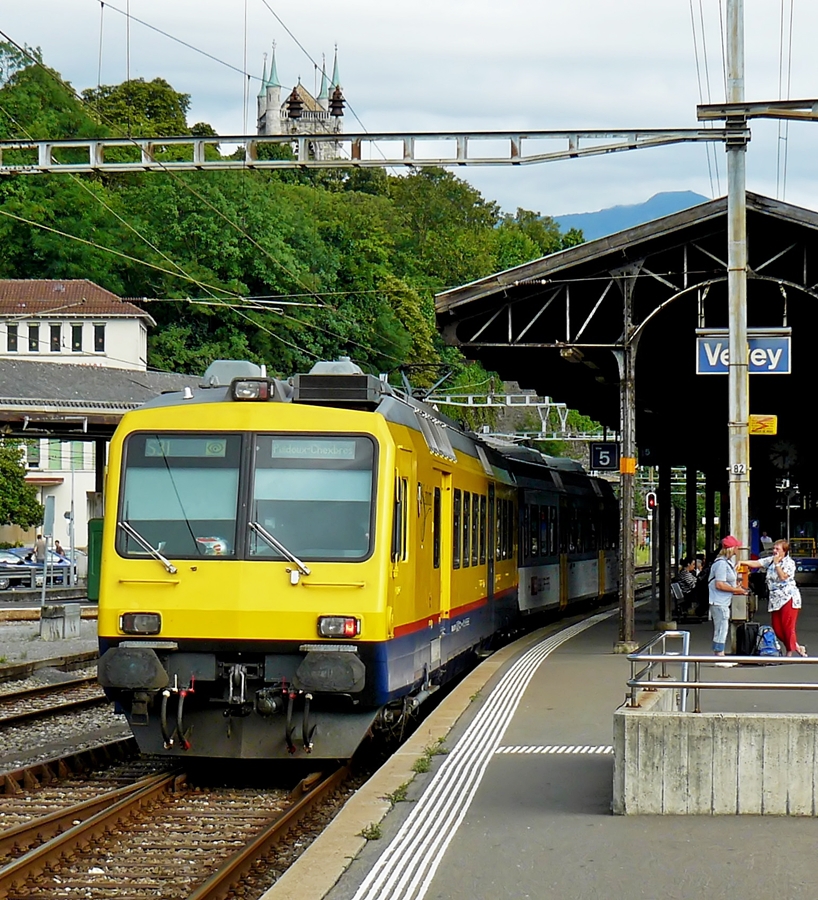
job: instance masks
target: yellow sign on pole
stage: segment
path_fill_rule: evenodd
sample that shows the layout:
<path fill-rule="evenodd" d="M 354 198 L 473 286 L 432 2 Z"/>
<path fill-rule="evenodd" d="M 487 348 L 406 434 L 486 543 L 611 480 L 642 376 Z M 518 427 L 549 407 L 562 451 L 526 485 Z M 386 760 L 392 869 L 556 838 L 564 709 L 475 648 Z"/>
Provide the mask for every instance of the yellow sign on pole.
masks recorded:
<path fill-rule="evenodd" d="M 749 435 L 777 435 L 777 415 L 759 415 L 749 414 Z"/>

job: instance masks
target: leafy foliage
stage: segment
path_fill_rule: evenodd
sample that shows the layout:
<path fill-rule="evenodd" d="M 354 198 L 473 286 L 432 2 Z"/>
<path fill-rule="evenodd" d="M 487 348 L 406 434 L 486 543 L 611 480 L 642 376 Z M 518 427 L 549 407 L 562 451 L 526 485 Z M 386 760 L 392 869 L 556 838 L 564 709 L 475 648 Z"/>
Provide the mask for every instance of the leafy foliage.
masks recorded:
<path fill-rule="evenodd" d="M 42 522 L 44 510 L 38 501 L 36 487 L 25 482 L 25 470 L 23 462 L 23 450 L 19 442 L 3 439 L 0 443 L 0 525 L 12 524 L 27 528 Z"/>
<path fill-rule="evenodd" d="M 142 137 L 191 135 L 186 116 L 190 103 L 190 95 L 177 92 L 162 78 L 156 78 L 149 82 L 139 78 L 116 85 L 104 85 L 84 90 L 82 96 L 86 106 L 94 111 L 99 119 L 106 122 L 115 123 L 116 133 Z M 209 127 L 199 122 L 196 127 L 200 132 Z"/>
<path fill-rule="evenodd" d="M 448 366 L 453 371 L 447 389 L 487 382 L 488 374 L 442 342 L 435 328 L 434 293 L 561 249 L 582 239 L 579 233 L 562 235 L 553 219 L 522 209 L 508 216 L 473 187 L 444 169 L 423 169 L 398 177 L 381 170 L 352 170 L 177 172 L 96 176 L 7 177 L 0 186 L 0 246 L 0 278 L 87 278 L 125 297 L 144 297 L 157 325 L 148 338 L 151 366 L 200 374 L 214 358 L 244 358 L 266 363 L 269 370 L 283 376 L 307 369 L 315 359 L 350 355 L 368 371 L 393 373 L 407 361 L 425 368 L 413 370 L 413 382 L 429 387 Z M 212 135 L 208 123 L 186 124 L 190 98 L 160 78 L 89 88 L 78 98 L 69 84 L 42 65 L 27 65 L 17 50 L 0 44 L 0 137 L 48 137 Z M 278 159 L 291 154 L 290 148 L 262 146 L 260 154 Z M 157 159 L 171 159 L 178 149 L 157 147 Z M 112 152 L 131 159 L 137 148 L 123 147 Z"/>

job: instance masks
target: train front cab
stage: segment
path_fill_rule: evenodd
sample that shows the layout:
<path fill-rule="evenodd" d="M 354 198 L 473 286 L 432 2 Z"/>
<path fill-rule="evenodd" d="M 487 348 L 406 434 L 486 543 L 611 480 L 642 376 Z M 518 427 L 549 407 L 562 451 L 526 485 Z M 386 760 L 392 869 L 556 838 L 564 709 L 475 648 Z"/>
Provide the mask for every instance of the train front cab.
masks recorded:
<path fill-rule="evenodd" d="M 127 415 L 111 446 L 100 596 L 100 679 L 127 714 L 141 748 L 146 752 L 241 758 L 276 758 L 307 749 L 318 756 L 347 757 L 377 720 L 395 718 L 413 701 L 452 676 L 471 650 L 488 640 L 494 629 L 494 599 L 514 592 L 513 507 L 507 486 L 498 499 L 475 455 L 447 460 L 431 456 L 420 432 L 366 412 L 276 404 L 274 432 L 267 412 L 235 404 L 145 409 Z M 322 459 L 353 459 L 370 443 L 374 477 L 368 480 L 354 467 L 359 503 L 363 484 L 371 484 L 366 549 L 346 548 L 342 554 L 315 550 L 344 511 L 346 526 L 336 524 L 337 540 L 355 543 L 347 510 L 326 501 L 350 502 Z M 319 502 L 323 504 L 309 520 L 311 527 L 287 530 L 288 504 Z M 284 558 L 276 541 L 297 559 Z"/>

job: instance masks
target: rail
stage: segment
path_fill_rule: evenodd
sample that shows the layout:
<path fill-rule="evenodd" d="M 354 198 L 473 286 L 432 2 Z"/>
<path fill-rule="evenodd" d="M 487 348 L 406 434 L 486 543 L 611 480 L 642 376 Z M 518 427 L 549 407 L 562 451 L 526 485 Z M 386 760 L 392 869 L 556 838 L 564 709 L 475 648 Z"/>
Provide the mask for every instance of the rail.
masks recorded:
<path fill-rule="evenodd" d="M 690 631 L 669 631 L 659 634 L 628 656 L 631 667 L 631 676 L 627 683 L 630 693 L 629 705 L 636 708 L 636 691 L 679 690 L 679 711 L 687 712 L 687 696 L 690 690 L 694 695 L 694 713 L 701 712 L 700 700 L 702 690 L 786 690 L 805 691 L 818 690 L 818 681 L 803 682 L 753 681 L 703 681 L 701 675 L 701 665 L 717 666 L 728 662 L 735 665 L 759 666 L 782 665 L 818 665 L 818 657 L 790 657 L 730 656 L 727 660 L 724 656 L 688 654 Z M 665 641 L 668 637 L 682 639 L 683 653 L 667 652 Z M 681 666 L 681 680 L 672 680 L 667 670 L 668 664 Z M 661 644 L 663 653 L 653 653 L 654 648 Z M 637 673 L 636 668 L 640 663 L 645 665 Z M 653 675 L 658 666 L 661 670 L 659 675 Z M 691 666 L 693 671 L 693 678 L 689 678 Z"/>

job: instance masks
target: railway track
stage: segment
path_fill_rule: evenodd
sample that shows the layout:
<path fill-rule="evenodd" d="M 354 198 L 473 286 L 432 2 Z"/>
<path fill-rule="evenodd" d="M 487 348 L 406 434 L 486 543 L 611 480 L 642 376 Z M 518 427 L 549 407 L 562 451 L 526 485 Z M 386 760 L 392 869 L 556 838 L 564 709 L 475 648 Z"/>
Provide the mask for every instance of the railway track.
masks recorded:
<path fill-rule="evenodd" d="M 8 797 L 0 797 L 0 841 L 0 898 L 53 900 L 60 897 L 85 897 L 103 900 L 158 898 L 165 900 L 212 900 L 225 897 L 243 881 L 249 886 L 261 876 L 254 870 L 278 841 L 306 815 L 333 794 L 349 776 L 348 768 L 341 768 L 326 777 L 317 773 L 301 781 L 293 791 L 251 788 L 205 788 L 192 785 L 184 772 L 165 769 L 146 774 L 133 770 L 130 778 L 111 778 L 82 785 L 61 783 L 32 792 L 21 810 L 11 810 Z"/>
<path fill-rule="evenodd" d="M 109 702 L 98 685 L 96 675 L 90 675 L 67 681 L 0 694 L 0 727 L 38 719 L 59 713 L 101 705 Z"/>

